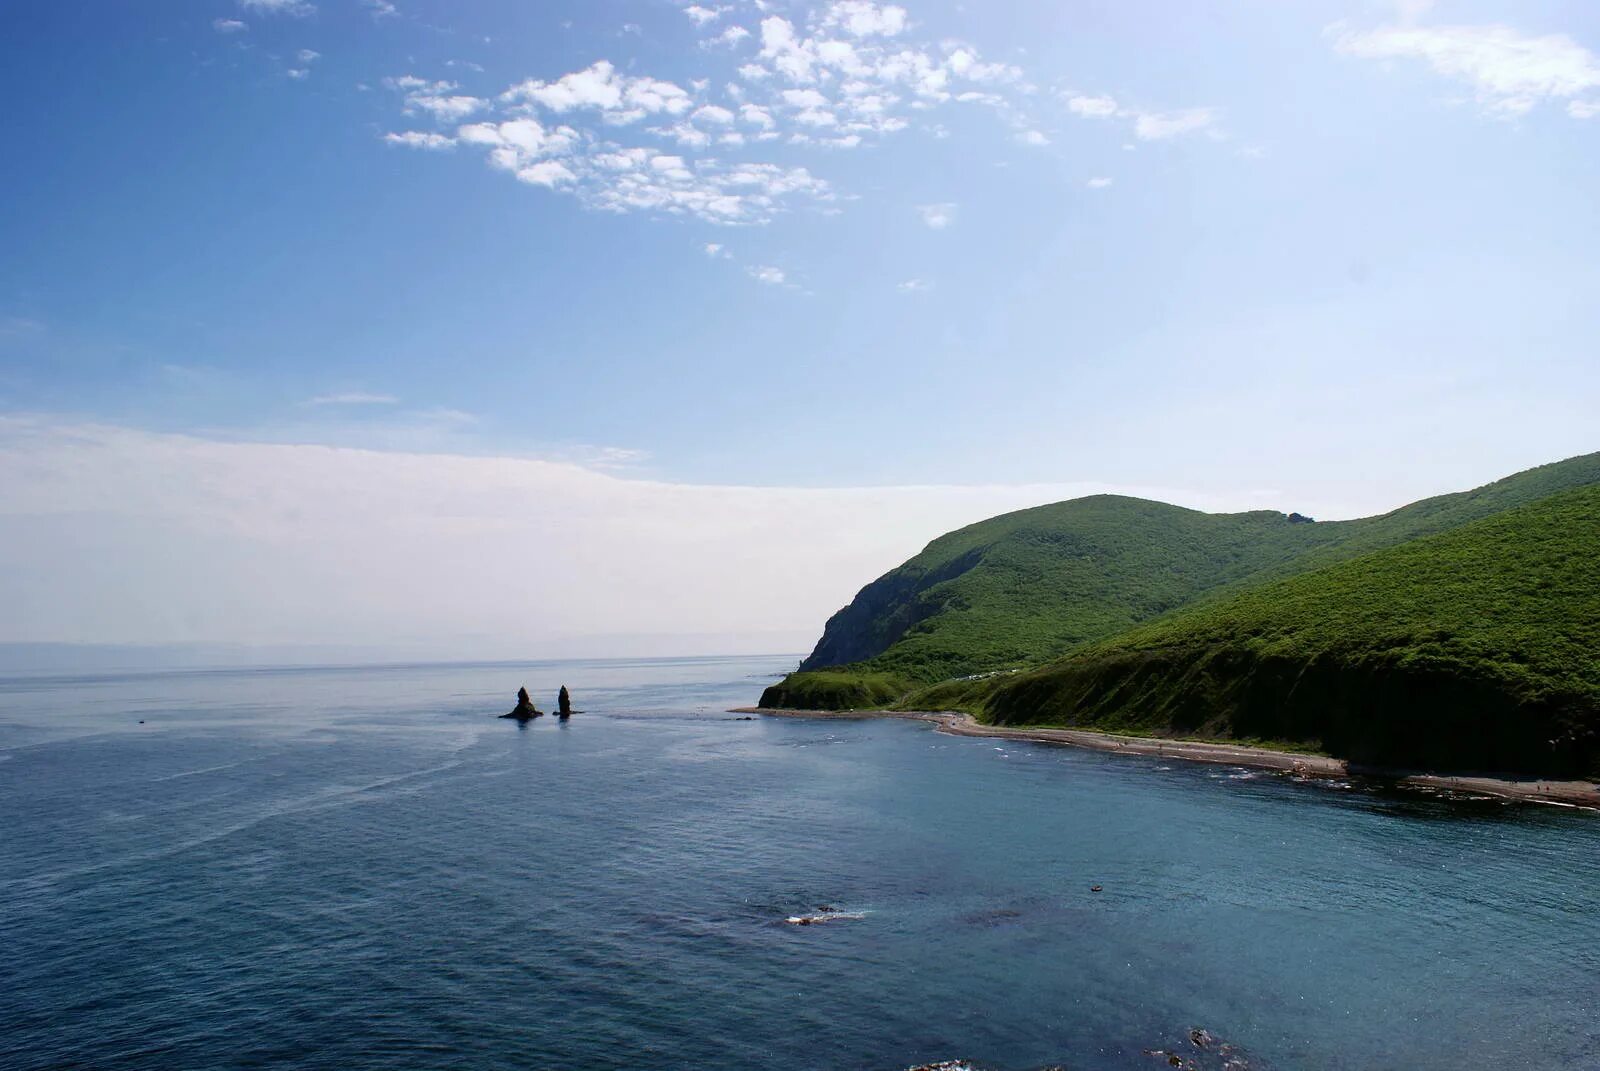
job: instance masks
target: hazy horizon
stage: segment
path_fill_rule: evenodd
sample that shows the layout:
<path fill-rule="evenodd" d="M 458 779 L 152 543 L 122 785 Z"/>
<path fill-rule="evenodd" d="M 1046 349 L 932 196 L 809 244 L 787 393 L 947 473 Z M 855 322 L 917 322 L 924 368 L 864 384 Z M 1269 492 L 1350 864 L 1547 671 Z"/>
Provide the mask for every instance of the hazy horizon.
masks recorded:
<path fill-rule="evenodd" d="M 12 4 L 0 16 L 8 143 L 20 150 L 0 186 L 0 642 L 518 651 L 649 636 L 665 650 L 770 636 L 805 649 L 860 587 L 946 531 L 1009 510 L 1104 491 L 1217 511 L 1271 509 L 1333 519 L 1369 515 L 1595 449 L 1600 327 L 1600 223 L 1590 181 L 1600 163 L 1600 10 L 1584 4 L 1338 0 L 1206 10 L 1178 4 L 608 0 L 533 5 L 406 0 L 185 0 L 159 5 Z"/>

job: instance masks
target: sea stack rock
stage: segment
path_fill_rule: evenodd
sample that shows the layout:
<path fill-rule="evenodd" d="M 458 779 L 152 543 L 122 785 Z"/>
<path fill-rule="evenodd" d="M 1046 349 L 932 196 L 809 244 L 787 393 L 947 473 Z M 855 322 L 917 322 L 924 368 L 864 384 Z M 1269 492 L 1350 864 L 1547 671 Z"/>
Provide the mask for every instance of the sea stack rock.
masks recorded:
<path fill-rule="evenodd" d="M 565 720 L 573 714 L 568 688 L 564 685 L 560 687 L 558 695 L 558 715 L 561 720 Z"/>
<path fill-rule="evenodd" d="M 499 717 L 525 721 L 542 716 L 543 712 L 537 709 L 532 702 L 526 687 L 520 687 L 517 694 L 518 704 L 514 710 Z"/>

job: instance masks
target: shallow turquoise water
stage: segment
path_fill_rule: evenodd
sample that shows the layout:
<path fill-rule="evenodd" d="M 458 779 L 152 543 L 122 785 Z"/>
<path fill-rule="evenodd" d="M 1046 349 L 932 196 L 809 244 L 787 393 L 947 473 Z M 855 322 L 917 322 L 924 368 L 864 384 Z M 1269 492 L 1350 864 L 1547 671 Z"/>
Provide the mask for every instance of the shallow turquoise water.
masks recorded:
<path fill-rule="evenodd" d="M 789 659 L 721 660 L 156 674 L 0 680 L 0 1067 L 119 1067 L 890 1069 L 957 1056 L 995 1068 L 1160 1068 L 1142 1049 L 1182 1048 L 1195 1025 L 1244 1047 L 1256 1069 L 1600 1068 L 1600 817 L 1551 808 L 1328 788 L 1246 771 L 938 735 L 917 722 L 733 721 L 723 708 L 752 701 Z M 526 729 L 496 718 L 524 682 L 546 708 L 563 682 L 586 712 L 564 727 L 547 718 Z M 825 904 L 864 916 L 801 929 L 781 919 Z"/>

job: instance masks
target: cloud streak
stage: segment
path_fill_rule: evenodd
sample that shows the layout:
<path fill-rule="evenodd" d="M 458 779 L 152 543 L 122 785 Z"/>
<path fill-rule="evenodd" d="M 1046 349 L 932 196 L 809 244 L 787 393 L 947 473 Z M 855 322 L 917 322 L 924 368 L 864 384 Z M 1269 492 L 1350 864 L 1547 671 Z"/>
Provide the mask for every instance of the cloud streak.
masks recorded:
<path fill-rule="evenodd" d="M 1567 102 L 1567 112 L 1575 118 L 1588 118 L 1600 112 L 1600 61 L 1591 51 L 1563 34 L 1530 36 L 1504 25 L 1390 25 L 1367 31 L 1353 30 L 1341 22 L 1328 29 L 1336 50 L 1345 55 L 1372 60 L 1417 60 L 1425 63 L 1437 74 L 1472 86 L 1477 103 L 1490 115 L 1509 119 L 1527 114 L 1542 102 Z"/>
<path fill-rule="evenodd" d="M 723 487 L 623 478 L 603 470 L 638 463 L 638 451 L 599 447 L 574 448 L 585 462 L 352 449 L 318 445 L 230 442 L 14 415 L 0 419 L 0 595 L 10 610 L 0 621 L 0 641 L 319 643 L 452 643 L 455 650 L 527 651 L 565 634 L 783 631 L 807 637 L 862 585 L 945 531 L 1006 510 L 1114 488 L 1103 485 L 845 488 Z"/>
<path fill-rule="evenodd" d="M 313 407 L 334 406 L 363 406 L 380 405 L 384 406 L 398 404 L 399 398 L 388 394 L 353 391 L 319 395 L 308 399 L 302 404 Z"/>

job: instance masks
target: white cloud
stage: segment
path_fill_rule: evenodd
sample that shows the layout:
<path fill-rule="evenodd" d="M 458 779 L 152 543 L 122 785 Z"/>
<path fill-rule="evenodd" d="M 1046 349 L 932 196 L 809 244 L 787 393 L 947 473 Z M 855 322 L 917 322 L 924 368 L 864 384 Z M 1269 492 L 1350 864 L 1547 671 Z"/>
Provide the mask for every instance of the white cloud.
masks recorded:
<path fill-rule="evenodd" d="M 565 635 L 793 630 L 807 645 L 827 618 L 867 581 L 898 564 L 945 531 L 1009 510 L 1088 493 L 1119 491 L 1185 501 L 1172 492 L 1109 486 L 795 488 L 706 486 L 621 477 L 595 469 L 638 460 L 627 449 L 575 446 L 566 451 L 592 463 L 424 452 L 385 452 L 299 443 L 228 442 L 13 416 L 0 419 L 0 587 L 8 598 L 0 629 L 2 641 L 316 643 L 418 643 L 444 657 L 501 657 Z"/>
<path fill-rule="evenodd" d="M 695 149 L 704 148 L 710 145 L 712 138 L 707 132 L 694 126 L 688 122 L 680 122 L 669 126 L 652 128 L 652 132 L 676 140 L 680 146 Z"/>
<path fill-rule="evenodd" d="M 1109 177 L 1092 177 L 1086 181 L 1086 186 L 1091 189 L 1102 189 L 1107 188 L 1113 185 L 1114 180 Z"/>
<path fill-rule="evenodd" d="M 1049 138 L 1041 132 L 1036 130 L 1027 130 L 1017 134 L 1017 140 L 1022 144 L 1035 147 L 1040 147 L 1050 144 Z"/>
<path fill-rule="evenodd" d="M 309 70 L 304 68 L 293 68 L 285 71 L 286 76 L 295 80 L 303 80 L 309 77 Z"/>
<path fill-rule="evenodd" d="M 919 205 L 917 209 L 925 225 L 933 229 L 944 229 L 954 222 L 957 206 L 953 203 L 936 203 L 932 204 Z"/>
<path fill-rule="evenodd" d="M 690 94 L 674 83 L 651 78 L 620 75 L 609 61 L 601 60 L 584 70 L 570 73 L 553 82 L 529 80 L 511 88 L 501 95 L 502 102 L 528 102 L 560 114 L 579 109 L 595 109 L 601 111 L 606 122 L 621 126 L 658 113 L 677 117 L 690 110 L 694 102 Z"/>
<path fill-rule="evenodd" d="M 458 128 L 457 134 L 462 143 L 491 147 L 490 162 L 505 170 L 512 170 L 545 156 L 565 154 L 572 148 L 577 139 L 577 132 L 566 126 L 547 128 L 536 119 L 523 118 L 497 123 L 490 122 L 471 124 Z"/>
<path fill-rule="evenodd" d="M 301 49 L 297 54 L 297 59 L 303 64 L 310 64 L 321 58 L 321 53 L 311 49 Z"/>
<path fill-rule="evenodd" d="M 829 103 L 827 98 L 814 89 L 795 90 L 791 89 L 782 91 L 782 97 L 785 103 L 794 108 L 817 108 L 824 107 Z"/>
<path fill-rule="evenodd" d="M 1067 104 L 1070 111 L 1077 115 L 1088 118 L 1108 118 L 1118 115 L 1120 110 L 1115 98 L 1107 96 L 1092 96 L 1079 94 L 1068 97 Z"/>
<path fill-rule="evenodd" d="M 760 27 L 762 43 L 761 57 L 772 61 L 777 69 L 796 82 L 812 82 L 813 57 L 804 47 L 793 26 L 788 20 L 778 16 L 771 16 L 762 20 Z"/>
<path fill-rule="evenodd" d="M 454 147 L 457 142 L 453 138 L 433 132 L 413 131 L 393 132 L 384 134 L 384 141 L 390 144 L 411 148 L 436 151 Z"/>
<path fill-rule="evenodd" d="M 1329 29 L 1338 52 L 1367 59 L 1416 59 L 1424 61 L 1438 74 L 1471 84 L 1480 105 L 1493 115 L 1523 116 L 1541 102 L 1572 99 L 1600 86 L 1600 63 L 1592 52 L 1565 35 L 1528 36 L 1504 25 L 1395 25 L 1362 32 L 1337 24 Z"/>
<path fill-rule="evenodd" d="M 520 168 L 515 173 L 518 180 L 531 185 L 550 187 L 576 182 L 577 175 L 563 163 L 559 161 L 546 160 L 537 162 Z"/>
<path fill-rule="evenodd" d="M 771 266 L 753 266 L 748 269 L 749 274 L 759 282 L 769 285 L 783 285 L 786 281 L 786 272 L 779 268 Z"/>
<path fill-rule="evenodd" d="M 315 13 L 317 7 L 303 0 L 238 0 L 238 6 L 244 10 L 264 14 L 282 14 L 294 17 L 306 17 Z"/>
<path fill-rule="evenodd" d="M 621 146 L 606 142 L 595 142 L 570 127 L 546 128 L 536 120 L 528 118 L 501 123 L 480 123 L 459 128 L 458 141 L 487 149 L 490 164 L 534 185 L 567 187 L 591 207 L 619 213 L 640 212 L 691 216 L 719 224 L 762 223 L 797 202 L 832 200 L 831 187 L 804 168 L 761 163 L 726 164 L 714 159 L 689 160 L 650 148 Z"/>
<path fill-rule="evenodd" d="M 303 405 L 315 407 L 326 406 L 360 406 L 377 405 L 386 406 L 398 404 L 399 399 L 394 395 L 356 391 L 325 394 L 306 399 Z"/>
<path fill-rule="evenodd" d="M 245 23 L 236 19 L 219 18 L 214 20 L 212 24 L 215 31 L 224 34 L 233 34 L 247 31 L 249 26 Z"/>
<path fill-rule="evenodd" d="M 1575 100 L 1568 103 L 1567 112 L 1572 118 L 1581 119 L 1588 119 L 1600 116 L 1600 100 L 1585 101 Z"/>
<path fill-rule="evenodd" d="M 374 20 L 381 20 L 385 18 L 398 17 L 399 12 L 396 6 L 389 0 L 363 0 L 363 5 L 369 9 Z"/>
<path fill-rule="evenodd" d="M 725 253 L 725 247 L 719 243 L 704 243 L 703 250 L 708 257 L 717 258 L 722 257 Z"/>
<path fill-rule="evenodd" d="M 1220 118 L 1218 111 L 1210 107 L 1198 107 L 1162 112 L 1148 111 L 1123 106 L 1112 96 L 1071 93 L 1066 95 L 1067 110 L 1080 117 L 1094 119 L 1120 118 L 1133 120 L 1133 133 L 1139 140 L 1161 140 L 1215 128 Z M 1125 144 L 1123 149 L 1130 149 L 1134 146 Z"/>
<path fill-rule="evenodd" d="M 458 122 L 486 108 L 488 102 L 479 98 L 463 95 L 444 96 L 440 95 L 414 94 L 407 98 L 406 111 L 413 114 L 419 110 L 427 113 L 439 122 Z"/>
<path fill-rule="evenodd" d="M 1212 127 L 1218 119 L 1216 110 L 1208 107 L 1200 107 L 1162 113 L 1138 113 L 1135 123 L 1135 135 L 1142 140 L 1161 140 L 1191 133 Z"/>
<path fill-rule="evenodd" d="M 727 125 L 734 122 L 734 113 L 728 109 L 715 105 L 705 105 L 696 110 L 691 117 L 695 121 L 705 122 L 717 125 Z"/>
<path fill-rule="evenodd" d="M 836 0 L 826 10 L 820 24 L 825 28 L 840 30 L 855 37 L 892 36 L 902 33 L 907 28 L 907 12 L 905 8 L 891 4 L 881 5 L 865 0 Z"/>
<path fill-rule="evenodd" d="M 776 124 L 774 117 L 767 109 L 754 104 L 747 103 L 740 106 L 739 116 L 742 122 L 765 129 L 772 129 Z"/>
<path fill-rule="evenodd" d="M 932 289 L 932 284 L 922 279 L 910 279 L 897 284 L 897 290 L 902 293 L 910 294 L 927 292 Z"/>
<path fill-rule="evenodd" d="M 739 65 L 742 84 L 690 78 L 683 84 L 622 72 L 606 59 L 554 79 L 528 79 L 509 87 L 492 100 L 457 93 L 455 83 L 407 75 L 385 80 L 405 97 L 404 111 L 454 123 L 483 110 L 492 120 L 458 130 L 458 143 L 486 147 L 490 164 L 535 185 L 560 186 L 588 205 L 610 211 L 688 215 L 717 223 L 761 223 L 796 205 L 837 200 L 829 184 L 805 168 L 736 162 L 711 155 L 721 149 L 746 150 L 774 140 L 797 149 L 854 150 L 911 127 L 913 118 L 949 101 L 980 102 L 1000 111 L 1026 144 L 1046 144 L 1048 139 L 1026 122 L 1011 101 L 1032 92 L 1016 67 L 983 61 L 974 48 L 952 41 L 930 47 L 901 40 L 907 24 L 903 7 L 847 0 L 812 8 L 803 28 L 770 12 L 760 22 L 761 62 Z M 550 115 L 563 117 L 559 144 L 506 145 L 484 131 L 500 129 L 509 117 L 523 117 L 537 126 Z M 620 143 L 622 127 L 635 127 L 634 140 L 663 139 L 684 159 L 666 171 L 649 162 L 666 154 L 646 145 Z M 721 15 L 731 8 L 695 5 Z"/>
<path fill-rule="evenodd" d="M 383 83 L 389 88 L 407 93 L 419 91 L 431 94 L 438 94 L 458 88 L 457 83 L 445 80 L 430 81 L 412 74 L 384 78 Z"/>
<path fill-rule="evenodd" d="M 714 9 L 695 4 L 684 9 L 684 14 L 699 26 L 703 27 L 719 19 L 722 13 L 722 9 Z"/>
<path fill-rule="evenodd" d="M 730 25 L 719 34 L 702 42 L 702 47 L 720 47 L 735 48 L 752 34 L 744 26 Z"/>
<path fill-rule="evenodd" d="M 1021 69 L 1005 63 L 987 63 L 980 61 L 975 50 L 962 46 L 958 46 L 949 51 L 945 64 L 954 75 L 979 83 L 1016 82 L 1024 76 Z"/>

